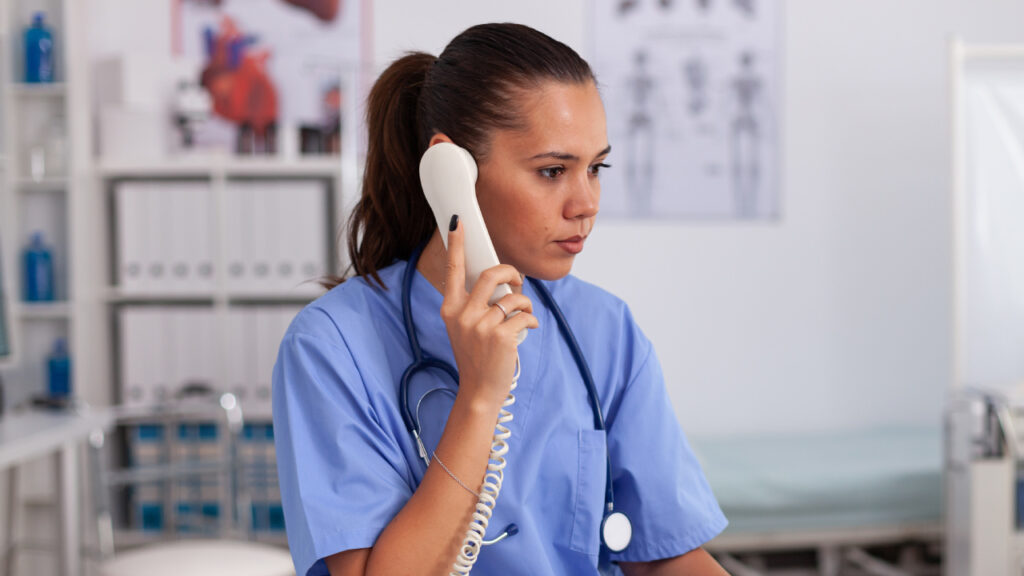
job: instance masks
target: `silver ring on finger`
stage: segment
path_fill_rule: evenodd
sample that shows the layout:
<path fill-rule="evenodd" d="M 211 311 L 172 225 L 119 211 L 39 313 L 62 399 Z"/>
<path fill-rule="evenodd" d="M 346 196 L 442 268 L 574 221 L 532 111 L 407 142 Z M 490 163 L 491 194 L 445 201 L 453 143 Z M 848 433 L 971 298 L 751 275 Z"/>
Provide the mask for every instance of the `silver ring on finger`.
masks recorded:
<path fill-rule="evenodd" d="M 508 311 L 499 303 L 495 303 L 494 306 L 501 310 L 505 317 L 507 319 L 509 315 Z"/>

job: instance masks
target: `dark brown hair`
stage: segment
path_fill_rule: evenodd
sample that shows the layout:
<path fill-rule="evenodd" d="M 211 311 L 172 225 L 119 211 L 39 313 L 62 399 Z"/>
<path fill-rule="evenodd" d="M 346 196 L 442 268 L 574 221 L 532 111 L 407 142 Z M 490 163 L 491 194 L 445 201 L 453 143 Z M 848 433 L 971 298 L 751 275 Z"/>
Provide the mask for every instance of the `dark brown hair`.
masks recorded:
<path fill-rule="evenodd" d="M 411 52 L 392 63 L 373 84 L 367 102 L 368 147 L 361 196 L 349 217 L 347 234 L 350 265 L 344 276 L 327 278 L 321 284 L 330 289 L 351 276 L 368 276 L 384 287 L 376 272 L 398 259 L 407 259 L 415 247 L 427 241 L 437 226 L 423 193 L 418 176 L 419 160 L 434 133 L 444 133 L 480 161 L 487 157 L 494 129 L 523 129 L 517 104 L 517 97 L 549 80 L 579 84 L 595 81 L 589 65 L 570 47 L 525 25 L 505 23 L 480 25 L 469 28 L 452 40 L 438 58 L 422 52 Z"/>

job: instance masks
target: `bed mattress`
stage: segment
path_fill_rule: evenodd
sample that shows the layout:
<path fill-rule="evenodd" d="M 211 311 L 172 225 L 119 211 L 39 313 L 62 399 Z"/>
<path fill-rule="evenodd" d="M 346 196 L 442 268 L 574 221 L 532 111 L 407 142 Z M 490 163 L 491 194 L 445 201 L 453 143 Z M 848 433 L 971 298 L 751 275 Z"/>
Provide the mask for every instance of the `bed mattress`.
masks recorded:
<path fill-rule="evenodd" d="M 692 438 L 691 442 L 720 505 L 730 522 L 725 534 L 753 532 L 808 531 L 940 523 L 942 518 L 943 492 L 941 427 L 930 428 L 897 428 L 790 435 L 720 438 Z"/>

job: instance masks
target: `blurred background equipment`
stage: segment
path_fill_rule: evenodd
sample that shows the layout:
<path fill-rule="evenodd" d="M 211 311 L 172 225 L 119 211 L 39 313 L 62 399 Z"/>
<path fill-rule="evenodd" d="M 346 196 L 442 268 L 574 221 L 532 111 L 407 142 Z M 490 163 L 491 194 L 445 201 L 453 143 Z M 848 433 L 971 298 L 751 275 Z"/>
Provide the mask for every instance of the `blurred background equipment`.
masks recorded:
<path fill-rule="evenodd" d="M 951 96 L 954 269 L 954 378 L 946 415 L 946 528 L 947 570 L 952 574 L 1003 576 L 1020 574 L 1024 567 L 1024 399 L 1024 231 L 1020 224 L 1024 215 L 1024 44 L 977 44 L 955 39 L 950 50 Z"/>

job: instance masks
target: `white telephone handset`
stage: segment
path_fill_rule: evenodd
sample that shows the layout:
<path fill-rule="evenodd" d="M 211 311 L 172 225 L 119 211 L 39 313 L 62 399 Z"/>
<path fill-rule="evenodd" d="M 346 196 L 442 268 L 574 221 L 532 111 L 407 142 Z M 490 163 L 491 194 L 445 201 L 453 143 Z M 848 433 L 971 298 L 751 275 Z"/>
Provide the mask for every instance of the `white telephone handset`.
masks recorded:
<path fill-rule="evenodd" d="M 481 272 L 500 263 L 490 238 L 476 198 L 475 184 L 478 174 L 476 163 L 468 151 L 451 143 L 441 142 L 429 147 L 422 157 L 419 169 L 422 187 L 433 212 L 444 243 L 447 249 L 447 232 L 451 217 L 457 213 L 463 226 L 466 276 L 466 289 L 471 291 Z M 517 357 L 516 370 L 508 396 L 503 404 L 497 423 L 484 482 L 478 495 L 479 499 L 450 576 L 465 576 L 469 574 L 484 545 L 496 542 L 513 533 L 506 530 L 505 534 L 489 542 L 484 541 L 489 520 L 501 488 L 510 431 L 507 424 L 514 418 L 507 408 L 516 401 L 513 394 L 519 375 L 519 362 Z M 499 284 L 488 302 L 492 304 L 512 291 L 508 284 Z M 525 329 L 518 334 L 518 342 L 522 342 L 526 335 Z"/>
<path fill-rule="evenodd" d="M 421 183 L 427 200 L 431 207 L 446 248 L 448 240 L 446 231 L 452 215 L 458 214 L 463 226 L 466 276 L 466 290 L 471 291 L 479 276 L 484 270 L 500 264 L 477 201 L 475 185 L 478 174 L 477 166 L 469 151 L 449 142 L 440 142 L 429 147 L 421 159 L 419 169 Z M 498 284 L 488 303 L 493 304 L 512 291 L 508 284 Z M 523 329 L 517 336 L 519 344 L 525 339 L 527 331 Z"/>

